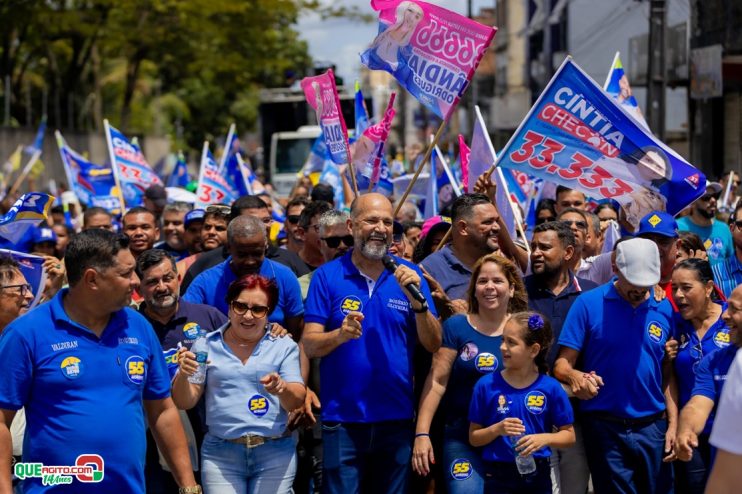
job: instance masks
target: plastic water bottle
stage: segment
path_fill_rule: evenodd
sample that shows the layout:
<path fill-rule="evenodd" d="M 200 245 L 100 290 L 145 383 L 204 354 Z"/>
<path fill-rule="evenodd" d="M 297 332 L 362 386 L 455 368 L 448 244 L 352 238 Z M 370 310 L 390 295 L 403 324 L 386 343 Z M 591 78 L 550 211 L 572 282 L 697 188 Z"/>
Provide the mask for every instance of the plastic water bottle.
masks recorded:
<path fill-rule="evenodd" d="M 536 470 L 536 464 L 532 454 L 526 456 L 522 456 L 514 449 L 515 459 L 516 464 L 518 471 L 522 475 L 528 475 L 534 473 Z M 515 446 L 524 434 L 516 436 L 511 436 L 511 440 L 514 448 Z"/>
<path fill-rule="evenodd" d="M 188 381 L 193 384 L 204 384 L 206 377 L 206 371 L 208 356 L 208 346 L 206 336 L 206 332 L 201 328 L 199 328 L 198 336 L 191 349 L 197 349 L 200 351 L 194 351 L 198 365 L 196 372 L 191 376 L 188 377 Z"/>

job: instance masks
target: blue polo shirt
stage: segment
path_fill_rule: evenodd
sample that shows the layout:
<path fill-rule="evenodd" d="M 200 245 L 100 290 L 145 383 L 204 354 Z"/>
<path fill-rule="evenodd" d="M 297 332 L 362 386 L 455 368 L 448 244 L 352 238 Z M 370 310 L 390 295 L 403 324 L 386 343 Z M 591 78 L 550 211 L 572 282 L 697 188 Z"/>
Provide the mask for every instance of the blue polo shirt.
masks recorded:
<path fill-rule="evenodd" d="M 731 345 L 713 352 L 707 355 L 703 358 L 696 371 L 695 385 L 692 391 L 692 396 L 698 395 L 707 397 L 714 402 L 714 407 L 707 421 L 703 432 L 710 435 L 712 428 L 715 414 L 727 376 L 729 370 L 737 353 L 738 347 L 732 343 Z"/>
<path fill-rule="evenodd" d="M 428 256 L 420 263 L 424 268 L 441 286 L 450 299 L 467 299 L 467 290 L 472 273 L 454 254 L 449 243 L 446 246 Z"/>
<path fill-rule="evenodd" d="M 735 255 L 734 249 L 734 245 L 730 229 L 727 225 L 713 218 L 711 226 L 699 226 L 692 221 L 689 216 L 678 218 L 677 223 L 679 231 L 688 231 L 697 234 L 701 239 L 707 252 L 709 262 L 713 265 Z"/>
<path fill-rule="evenodd" d="M 259 379 L 272 372 L 277 372 L 285 382 L 294 382 L 303 383 L 300 366 L 298 345 L 290 338 L 274 338 L 267 331 L 244 365 L 224 341 L 224 331 L 228 328 L 228 323 L 208 334 L 206 340 L 208 360 L 204 393 L 206 408 L 206 423 L 210 434 L 223 439 L 233 439 L 249 434 L 271 437 L 279 436 L 285 431 L 288 418 L 287 412 L 280 405 L 278 397 L 267 392 Z M 203 339 L 193 345 L 192 351 L 202 351 Z"/>
<path fill-rule="evenodd" d="M 182 299 L 188 302 L 210 305 L 216 308 L 226 315 L 228 311 L 226 296 L 229 285 L 238 278 L 230 267 L 231 257 L 228 257 L 225 261 L 199 274 L 189 286 Z M 269 321 L 285 325 L 285 319 L 302 315 L 303 307 L 300 286 L 296 277 L 290 269 L 269 259 L 264 259 L 257 274 L 276 281 L 278 288 L 278 302 L 275 309 L 269 316 Z"/>
<path fill-rule="evenodd" d="M 540 281 L 538 276 L 532 274 L 523 278 L 528 297 L 528 303 L 529 309 L 538 312 L 549 319 L 553 333 L 554 341 L 558 341 L 567 314 L 572 305 L 579 295 L 598 286 L 595 282 L 575 276 L 570 272 L 570 282 L 557 296 Z M 558 345 L 552 345 L 547 355 L 547 365 L 552 368 L 558 354 Z"/>
<path fill-rule="evenodd" d="M 306 303 L 305 322 L 321 324 L 327 332 L 340 328 L 346 313 L 352 310 L 363 312 L 365 319 L 361 322 L 363 333 L 360 338 L 346 342 L 321 359 L 320 376 L 322 395 L 322 417 L 324 422 L 344 422 L 367 423 L 391 420 L 411 419 L 413 415 L 413 364 L 412 359 L 417 338 L 416 318 L 407 298 L 392 274 L 384 270 L 370 289 L 371 282 L 352 264 L 352 251 L 339 258 L 323 265 L 316 270 L 311 282 Z M 392 256 L 399 263 L 414 269 L 421 277 L 421 290 L 427 299 L 431 312 L 435 315 L 434 305 L 428 286 L 417 267 L 402 259 Z"/>
<path fill-rule="evenodd" d="M 227 322 L 227 317 L 220 311 L 210 306 L 191 303 L 180 300 L 178 304 L 178 309 L 172 318 L 165 324 L 148 317 L 145 312 L 146 303 L 140 304 L 139 311 L 152 326 L 162 346 L 170 377 L 173 378 L 178 369 L 177 354 L 179 344 L 189 349 L 198 337 L 199 331 L 203 330 L 208 333 L 216 330 Z"/>
<path fill-rule="evenodd" d="M 728 328 L 721 317 L 709 328 L 700 341 L 691 323 L 681 318 L 678 313 L 674 313 L 675 323 L 675 332 L 674 337 L 678 342 L 679 346 L 677 355 L 674 361 L 674 366 L 678 382 L 679 400 L 679 408 L 683 407 L 690 400 L 696 379 L 696 372 L 701 361 L 709 354 L 717 350 L 730 346 L 731 338 Z M 722 302 L 722 313 L 726 310 L 727 304 Z"/>
<path fill-rule="evenodd" d="M 453 363 L 442 403 L 447 424 L 452 424 L 460 419 L 466 419 L 469 406 L 474 386 L 482 376 L 494 372 L 500 372 L 502 368 L 502 358 L 500 348 L 502 341 L 502 335 L 494 336 L 488 336 L 481 333 L 470 324 L 467 315 L 457 314 L 446 320 L 443 324 L 442 346 L 456 351 L 457 356 Z"/>
<path fill-rule="evenodd" d="M 549 376 L 542 374 L 530 385 L 521 389 L 513 387 L 505 381 L 500 372 L 494 372 L 480 379 L 475 386 L 469 410 L 469 420 L 484 427 L 488 427 L 509 417 L 513 417 L 521 419 L 525 428 L 525 435 L 553 432 L 553 428 L 558 428 L 572 424 L 574 420 L 574 415 L 567 395 L 558 381 Z M 507 462 L 515 462 L 514 445 L 510 436 L 500 436 L 484 447 L 482 453 L 484 459 L 488 461 Z M 550 448 L 546 447 L 534 452 L 533 457 L 551 457 Z"/>
<path fill-rule="evenodd" d="M 738 285 L 742 284 L 742 264 L 737 258 L 736 254 L 712 265 L 712 269 L 714 280 L 723 293 L 726 298 L 730 297 L 732 292 Z"/>
<path fill-rule="evenodd" d="M 611 281 L 579 296 L 568 313 L 558 344 L 579 351 L 582 364 L 579 368 L 586 372 L 594 371 L 603 378 L 604 384 L 595 398 L 579 401 L 580 410 L 584 412 L 600 412 L 623 418 L 640 418 L 664 411 L 665 407 L 662 382 L 662 363 L 665 343 L 672 333 L 672 308 L 667 299 L 657 303 L 652 296 L 635 309 L 620 296 Z"/>
<path fill-rule="evenodd" d="M 23 481 L 24 492 L 35 493 L 54 491 L 79 493 L 122 492 L 144 492 L 145 436 L 144 400 L 156 400 L 168 397 L 170 393 L 170 381 L 160 345 L 149 323 L 137 312 L 128 308 L 113 313 L 100 338 L 86 328 L 70 319 L 64 310 L 62 300 L 68 289 L 63 289 L 51 300 L 17 319 L 7 327 L 0 338 L 0 359 L 9 363 L 0 382 L 0 408 L 14 410 L 24 407 L 27 421 L 23 452 L 23 462 L 39 462 L 53 466 L 74 466 L 78 456 L 84 454 L 99 454 L 104 462 L 104 477 L 101 483 L 82 483 L 75 479 L 68 487 L 43 486 L 38 477 Z"/>

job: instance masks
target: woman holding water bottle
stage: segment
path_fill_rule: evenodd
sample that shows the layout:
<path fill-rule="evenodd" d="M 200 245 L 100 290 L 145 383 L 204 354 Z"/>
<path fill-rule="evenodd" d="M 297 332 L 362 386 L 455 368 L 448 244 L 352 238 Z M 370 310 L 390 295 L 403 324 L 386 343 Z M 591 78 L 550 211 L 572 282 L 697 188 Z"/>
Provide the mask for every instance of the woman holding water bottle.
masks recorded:
<path fill-rule="evenodd" d="M 178 352 L 179 371 L 173 381 L 172 397 L 180 409 L 191 409 L 205 394 L 207 434 L 202 445 L 202 484 L 205 492 L 269 492 L 290 493 L 296 469 L 295 442 L 287 428 L 288 412 L 303 405 L 306 390 L 301 376 L 298 345 L 288 338 L 275 338 L 268 330 L 267 317 L 276 306 L 278 290 L 274 281 L 255 274 L 242 277 L 232 283 L 227 291 L 228 323 L 196 341 L 189 352 L 184 349 Z"/>
<path fill-rule="evenodd" d="M 503 373 L 492 373 L 481 378 L 475 386 L 469 412 L 470 425 L 469 440 L 474 447 L 483 447 L 486 476 L 484 492 L 506 494 L 550 494 L 552 490 L 550 474 L 550 447 L 566 448 L 574 444 L 573 413 L 566 393 L 557 380 L 546 375 L 546 358 L 552 338 L 549 322 L 536 312 L 520 312 L 511 316 L 504 328 L 501 349 L 504 367 Z"/>

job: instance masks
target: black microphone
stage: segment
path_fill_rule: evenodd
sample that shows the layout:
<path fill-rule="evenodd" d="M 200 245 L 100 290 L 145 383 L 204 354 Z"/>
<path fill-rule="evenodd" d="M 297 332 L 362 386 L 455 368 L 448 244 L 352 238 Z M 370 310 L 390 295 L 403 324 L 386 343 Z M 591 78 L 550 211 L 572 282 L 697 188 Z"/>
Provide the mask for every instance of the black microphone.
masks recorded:
<path fill-rule="evenodd" d="M 422 304 L 427 304 L 427 301 L 425 297 L 422 293 L 418 285 L 414 283 L 408 283 L 405 287 L 411 294 L 414 299 Z M 382 259 L 382 263 L 387 270 L 393 274 L 399 266 L 397 262 L 389 255 L 385 255 Z"/>

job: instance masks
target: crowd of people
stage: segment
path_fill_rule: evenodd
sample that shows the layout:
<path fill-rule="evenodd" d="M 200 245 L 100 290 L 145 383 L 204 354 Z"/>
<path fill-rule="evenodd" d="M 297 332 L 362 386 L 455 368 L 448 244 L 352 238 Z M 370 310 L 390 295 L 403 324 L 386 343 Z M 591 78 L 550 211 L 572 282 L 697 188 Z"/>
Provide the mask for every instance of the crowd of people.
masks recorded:
<path fill-rule="evenodd" d="M 19 242 L 0 241 L 1 248 L 43 256 L 46 279 L 39 298 L 12 256 L 0 255 L 0 360 L 8 364 L 0 384 L 0 492 L 297 493 L 658 493 L 733 493 L 742 481 L 742 359 L 735 357 L 742 340 L 742 203 L 724 221 L 716 207 L 723 187 L 714 181 L 681 218 L 653 210 L 632 229 L 615 202 L 594 203 L 581 192 L 557 186 L 553 197 L 542 199 L 525 237 L 512 237 L 495 204 L 496 188 L 487 174 L 478 178 L 474 193 L 460 195 L 442 215 L 423 219 L 415 203 L 394 204 L 382 194 L 366 193 L 345 204 L 336 204 L 330 187 L 300 182 L 285 203 L 285 222 L 278 224 L 272 214 L 274 197 L 266 193 L 197 209 L 182 203 L 169 203 L 162 187 L 151 186 L 141 207 L 130 208 L 119 219 L 97 206 L 74 212 L 71 219 L 56 207 L 46 223 L 30 229 Z M 91 467 L 102 475 L 71 469 L 41 475 L 31 464 L 58 467 Z"/>

